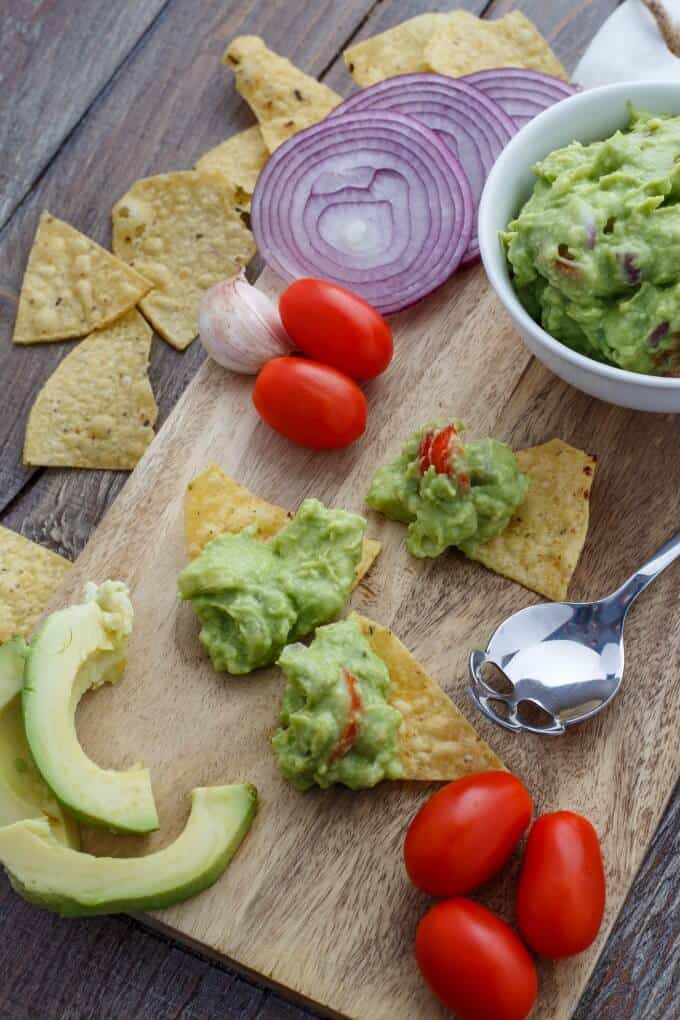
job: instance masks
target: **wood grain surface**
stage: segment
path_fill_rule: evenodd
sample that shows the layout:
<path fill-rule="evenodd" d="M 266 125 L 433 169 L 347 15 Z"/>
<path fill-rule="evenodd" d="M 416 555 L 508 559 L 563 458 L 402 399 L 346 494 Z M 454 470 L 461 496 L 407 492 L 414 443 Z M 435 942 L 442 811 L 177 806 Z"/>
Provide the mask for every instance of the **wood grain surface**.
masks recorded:
<path fill-rule="evenodd" d="M 189 165 L 201 151 L 250 121 L 218 63 L 223 41 L 240 31 L 262 31 L 269 42 L 344 93 L 351 86 L 337 54 L 358 30 L 364 37 L 425 9 L 446 9 L 451 5 L 384 0 L 378 3 L 259 2 L 209 3 L 170 2 L 124 58 L 126 25 L 120 11 L 134 8 L 138 27 L 152 5 L 92 2 L 87 5 L 87 31 L 92 39 L 106 38 L 105 68 L 111 53 L 122 54 L 114 79 L 99 78 L 101 67 L 83 60 L 82 35 L 67 30 L 69 13 L 79 5 L 70 3 L 14 5 L 19 22 L 12 27 L 25 40 L 40 34 L 30 23 L 46 11 L 52 18 L 50 31 L 64 48 L 58 67 L 44 62 L 40 48 L 25 45 L 21 80 L 44 92 L 35 131 L 49 132 L 64 113 L 62 96 L 77 74 L 81 85 L 71 92 L 75 103 L 89 87 L 89 99 L 52 150 L 56 154 L 43 178 L 32 178 L 14 230 L 0 232 L 0 379 L 6 384 L 0 422 L 0 506 L 7 507 L 1 521 L 73 557 L 127 477 L 103 472 L 24 472 L 19 463 L 24 408 L 52 366 L 42 356 L 11 365 L 6 358 L 17 292 L 35 220 L 45 200 L 60 203 L 53 208 L 106 243 L 109 231 L 106 192 L 114 199 L 137 174 Z M 13 939 L 0 942 L 0 1017 L 40 1017 L 160 1016 L 299 1017 L 306 1015 L 275 997 L 166 943 L 126 918 L 71 923 L 33 911 L 10 893 L 3 879 L 0 883 L 0 913 Z M 577 1018 L 671 1018 L 672 994 L 678 978 L 678 797 L 655 840 L 612 938 L 576 1014 Z M 489 9 L 495 16 L 520 5 L 554 41 L 556 51 L 572 67 L 589 38 L 616 3 L 612 0 L 535 2 L 520 4 L 493 3 Z M 202 359 L 197 344 L 183 357 L 156 340 L 151 374 L 165 417 Z M 0 113 L 0 130 L 5 138 L 12 104 L 5 104 Z M 0 46 L 7 42 L 7 22 L 2 22 Z M 539 391 L 551 391 L 552 383 L 545 379 Z M 28 147 L 19 161 L 24 168 Z"/>

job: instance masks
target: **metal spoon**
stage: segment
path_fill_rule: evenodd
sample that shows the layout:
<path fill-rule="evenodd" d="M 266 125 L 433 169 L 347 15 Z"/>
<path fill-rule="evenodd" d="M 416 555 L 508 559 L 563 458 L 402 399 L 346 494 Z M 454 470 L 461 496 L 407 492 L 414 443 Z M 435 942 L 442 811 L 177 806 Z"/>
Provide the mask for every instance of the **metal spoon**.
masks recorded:
<path fill-rule="evenodd" d="M 609 596 L 591 603 L 545 603 L 526 608 L 514 614 L 497 628 L 485 652 L 475 651 L 470 655 L 471 695 L 480 710 L 492 721 L 509 730 L 555 735 L 563 734 L 566 728 L 590 718 L 603 709 L 616 694 L 622 681 L 624 662 L 623 629 L 628 610 L 639 594 L 680 555 L 680 531 L 618 589 Z M 499 685 L 499 691 L 490 683 L 494 674 Z"/>

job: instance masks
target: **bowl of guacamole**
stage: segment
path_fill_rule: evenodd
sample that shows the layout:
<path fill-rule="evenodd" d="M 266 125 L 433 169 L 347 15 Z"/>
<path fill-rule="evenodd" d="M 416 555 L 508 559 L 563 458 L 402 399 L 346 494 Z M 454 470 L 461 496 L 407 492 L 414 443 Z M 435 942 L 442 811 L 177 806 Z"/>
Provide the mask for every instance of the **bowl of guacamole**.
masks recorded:
<path fill-rule="evenodd" d="M 479 228 L 481 255 L 489 280 L 531 352 L 558 376 L 592 396 L 636 410 L 680 413 L 680 83 L 619 83 L 576 94 L 542 113 L 518 132 L 500 156 L 489 177 L 480 205 Z"/>

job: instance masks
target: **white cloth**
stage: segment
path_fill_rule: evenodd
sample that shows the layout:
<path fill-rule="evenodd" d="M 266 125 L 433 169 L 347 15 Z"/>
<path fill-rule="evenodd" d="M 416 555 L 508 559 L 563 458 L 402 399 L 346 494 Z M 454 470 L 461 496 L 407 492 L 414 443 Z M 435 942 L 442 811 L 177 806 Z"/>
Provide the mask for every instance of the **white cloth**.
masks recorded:
<path fill-rule="evenodd" d="M 641 0 L 627 0 L 612 13 L 594 37 L 573 73 L 573 80 L 585 88 L 621 81 L 666 80 L 680 79 L 680 58 L 676 57 L 668 50 L 654 18 Z M 663 0 L 667 13 L 680 25 L 680 0 Z"/>

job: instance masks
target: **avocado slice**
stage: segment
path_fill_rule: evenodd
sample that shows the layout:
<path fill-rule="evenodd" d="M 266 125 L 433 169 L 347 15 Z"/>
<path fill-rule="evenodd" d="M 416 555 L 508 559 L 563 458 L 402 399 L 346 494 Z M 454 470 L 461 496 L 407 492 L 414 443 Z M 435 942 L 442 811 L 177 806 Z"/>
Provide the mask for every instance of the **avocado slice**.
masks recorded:
<path fill-rule="evenodd" d="M 62 805 L 84 823 L 106 827 L 114 831 L 144 833 L 157 829 L 159 824 L 148 771 L 137 764 L 125 772 L 100 768 L 84 752 L 76 735 L 75 714 L 79 699 L 89 689 L 118 681 L 124 670 L 128 640 L 132 627 L 133 611 L 126 585 L 116 581 L 106 581 L 100 586 L 90 583 L 85 587 L 85 602 L 50 614 L 33 641 L 28 654 L 22 698 L 26 736 L 35 762 L 43 778 Z"/>
<path fill-rule="evenodd" d="M 129 858 L 100 858 L 66 848 L 57 841 L 45 819 L 25 820 L 0 829 L 0 858 L 16 891 L 28 901 L 67 916 L 89 916 L 126 911 L 155 910 L 170 906 L 196 894 L 214 883 L 223 873 L 248 831 L 257 808 L 257 791 L 252 785 L 236 784 L 193 789 L 190 815 L 183 833 L 166 848 L 145 857 Z"/>
<path fill-rule="evenodd" d="M 21 698 L 25 661 L 28 647 L 23 639 L 19 638 L 0 646 L 0 827 L 23 819 L 47 816 L 54 835 L 58 841 L 76 849 L 80 846 L 77 822 L 64 813 L 35 767 L 25 735 L 21 704 Z"/>

